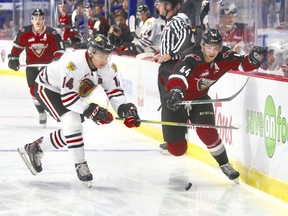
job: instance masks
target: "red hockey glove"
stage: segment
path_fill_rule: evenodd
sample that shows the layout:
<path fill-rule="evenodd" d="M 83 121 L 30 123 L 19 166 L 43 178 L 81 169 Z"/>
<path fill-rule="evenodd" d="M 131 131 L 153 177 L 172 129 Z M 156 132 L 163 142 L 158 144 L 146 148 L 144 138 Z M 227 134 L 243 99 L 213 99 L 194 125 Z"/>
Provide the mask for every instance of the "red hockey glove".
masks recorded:
<path fill-rule="evenodd" d="M 92 103 L 91 103 L 88 108 L 84 111 L 83 115 L 88 118 L 92 120 L 97 124 L 99 125 L 102 124 L 108 124 L 113 121 L 113 116 L 109 111 L 104 108 L 103 108 L 96 104 Z"/>
<path fill-rule="evenodd" d="M 248 56 L 249 61 L 253 64 L 253 65 L 258 66 L 261 64 L 265 57 L 268 51 L 268 50 L 269 49 L 258 46 L 254 46 L 250 52 Z"/>
<path fill-rule="evenodd" d="M 181 102 L 183 100 L 184 96 L 183 92 L 181 91 L 183 90 L 177 89 L 172 89 L 164 96 L 163 100 L 164 98 L 164 103 L 165 103 L 164 105 L 169 109 L 173 111 L 175 111 L 179 109 L 179 105 L 175 105 L 176 102 Z"/>
<path fill-rule="evenodd" d="M 8 67 L 13 70 L 16 71 L 18 71 L 20 67 L 19 56 L 17 55 L 9 54 L 8 57 L 8 61 L 9 59 L 8 63 Z"/>
<path fill-rule="evenodd" d="M 118 109 L 118 113 L 119 117 L 124 118 L 124 124 L 129 128 L 135 127 L 139 127 L 141 123 L 138 114 L 137 109 L 135 105 L 131 103 L 127 103 L 129 104 L 124 104 L 120 105 Z"/>

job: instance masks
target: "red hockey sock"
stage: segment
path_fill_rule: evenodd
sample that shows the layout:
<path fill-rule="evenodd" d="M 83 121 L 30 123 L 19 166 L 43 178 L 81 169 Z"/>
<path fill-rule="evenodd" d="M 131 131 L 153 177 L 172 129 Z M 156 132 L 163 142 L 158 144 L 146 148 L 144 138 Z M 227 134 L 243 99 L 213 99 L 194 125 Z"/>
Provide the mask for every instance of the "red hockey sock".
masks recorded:
<path fill-rule="evenodd" d="M 170 154 L 174 155 L 175 156 L 179 156 L 184 155 L 187 150 L 187 141 L 185 140 L 180 140 L 182 141 L 172 142 L 167 142 L 167 148 Z"/>

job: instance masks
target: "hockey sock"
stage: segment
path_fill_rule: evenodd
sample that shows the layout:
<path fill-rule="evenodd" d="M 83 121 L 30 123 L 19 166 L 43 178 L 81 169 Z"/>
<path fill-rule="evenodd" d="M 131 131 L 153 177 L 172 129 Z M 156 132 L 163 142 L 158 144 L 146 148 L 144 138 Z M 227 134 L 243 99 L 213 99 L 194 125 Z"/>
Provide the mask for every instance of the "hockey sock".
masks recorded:
<path fill-rule="evenodd" d="M 225 147 L 222 142 L 221 144 L 220 142 L 220 144 L 212 148 L 208 148 L 208 149 L 210 153 L 215 159 L 219 165 L 220 166 L 225 164 L 228 163 L 228 159 Z"/>
<path fill-rule="evenodd" d="M 65 136 L 64 138 L 63 131 L 60 129 L 51 133 L 47 136 L 44 136 L 42 141 L 40 145 L 40 148 L 44 151 L 48 151 L 56 149 L 59 149 L 65 147 L 67 145 L 65 141 Z"/>

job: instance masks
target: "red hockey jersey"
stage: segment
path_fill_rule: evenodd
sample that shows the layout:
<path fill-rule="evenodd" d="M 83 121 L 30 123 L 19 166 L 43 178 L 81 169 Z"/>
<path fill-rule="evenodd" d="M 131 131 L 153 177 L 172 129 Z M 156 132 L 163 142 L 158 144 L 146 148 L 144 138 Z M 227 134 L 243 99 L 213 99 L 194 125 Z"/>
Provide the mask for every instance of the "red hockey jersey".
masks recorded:
<path fill-rule="evenodd" d="M 250 71 L 258 67 L 249 62 L 248 55 L 241 55 L 233 51 L 229 48 L 224 45 L 222 49 L 212 63 L 205 63 L 203 54 L 199 45 L 194 45 L 184 52 L 184 58 L 179 60 L 175 66 L 169 77 L 167 86 L 166 87 L 169 92 L 170 89 L 177 88 L 182 89 L 185 94 L 185 100 L 191 100 L 200 98 L 206 96 L 210 87 L 218 81 L 227 71 L 232 70 L 239 70 Z"/>
<path fill-rule="evenodd" d="M 38 34 L 32 29 L 32 25 L 28 25 L 20 29 L 17 35 L 14 40 L 12 49 L 10 54 L 16 55 L 20 55 L 25 48 L 26 54 L 26 63 L 30 65 L 31 64 L 47 64 L 51 62 L 55 59 L 57 59 L 65 52 L 65 48 L 61 37 L 56 30 L 50 27 L 45 26 L 42 32 Z"/>

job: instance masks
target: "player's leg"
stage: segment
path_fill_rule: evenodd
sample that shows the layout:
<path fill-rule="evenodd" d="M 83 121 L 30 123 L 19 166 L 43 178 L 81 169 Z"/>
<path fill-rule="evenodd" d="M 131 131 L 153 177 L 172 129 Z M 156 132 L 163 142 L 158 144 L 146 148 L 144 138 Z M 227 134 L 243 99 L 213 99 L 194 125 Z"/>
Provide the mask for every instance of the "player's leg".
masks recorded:
<path fill-rule="evenodd" d="M 206 146 L 210 153 L 214 158 L 225 175 L 231 180 L 237 179 L 239 176 L 239 172 L 235 170 L 229 162 L 226 150 L 224 145 L 216 129 L 214 128 L 196 128 L 196 132 L 201 140 Z M 215 124 L 214 110 L 212 104 L 203 104 L 199 105 L 194 105 L 192 109 L 191 115 L 191 119 L 193 123 L 216 125 Z"/>
<path fill-rule="evenodd" d="M 77 175 L 80 181 L 90 181 L 94 180 L 92 175 L 85 159 L 84 149 L 83 132 L 82 119 L 80 114 L 71 111 L 66 113 L 60 118 L 63 130 L 63 132 L 65 136 L 65 140 L 67 144 L 69 152 L 72 154 L 73 160 L 75 164 L 75 167 Z"/>
<path fill-rule="evenodd" d="M 176 126 L 162 125 L 162 127 L 163 137 L 167 144 L 167 149 L 169 153 L 175 156 L 180 156 L 186 153 L 187 149 L 187 141 L 186 139 L 187 127 L 180 127 Z M 161 116 L 163 121 L 181 122 L 185 123 L 187 119 L 186 111 L 183 107 L 178 110 L 175 112 L 163 106 L 162 109 Z"/>
<path fill-rule="evenodd" d="M 36 67 L 27 67 L 26 70 L 26 77 L 29 89 L 30 89 L 30 95 L 31 93 L 33 103 L 37 110 L 39 114 L 39 124 L 41 124 L 45 125 L 47 121 L 47 116 L 44 107 L 41 106 L 41 105 L 36 98 L 34 93 L 35 85 L 35 80 L 39 73 L 39 69 Z"/>
<path fill-rule="evenodd" d="M 93 178 L 92 174 L 91 174 L 86 161 L 85 162 L 84 148 L 83 133 L 83 129 L 82 122 L 84 121 L 84 117 L 79 114 L 66 109 L 62 104 L 61 95 L 59 94 L 44 88 L 36 84 L 37 89 L 35 93 L 37 99 L 40 103 L 53 118 L 61 122 L 62 128 L 59 133 L 59 138 L 61 138 L 61 142 L 55 142 L 48 144 L 46 149 L 50 150 L 54 148 L 56 149 L 61 148 L 67 145 L 69 152 L 72 154 L 78 178 L 82 181 L 91 181 Z M 54 137 L 57 137 L 55 133 Z"/>
<path fill-rule="evenodd" d="M 54 149 L 58 149 L 63 147 L 67 145 L 62 130 L 57 130 L 53 132 L 32 142 L 27 144 L 22 148 L 18 148 L 18 152 L 31 172 L 31 173 L 35 175 L 42 171 L 42 165 L 41 160 L 43 156 L 43 152 L 48 151 Z M 44 107 L 49 112 L 54 114 L 53 117 L 58 120 L 61 115 L 68 111 L 61 103 L 60 95 L 47 89 L 40 88 L 36 82 L 36 86 L 37 90 L 34 92 L 35 98 L 36 96 L 38 102 L 41 103 L 41 107 Z M 45 104 L 46 103 L 49 104 L 49 108 Z M 41 90 L 38 91 L 38 86 Z M 40 98 L 40 92 L 42 96 Z M 42 100 L 42 99 L 46 102 L 44 103 Z"/>

